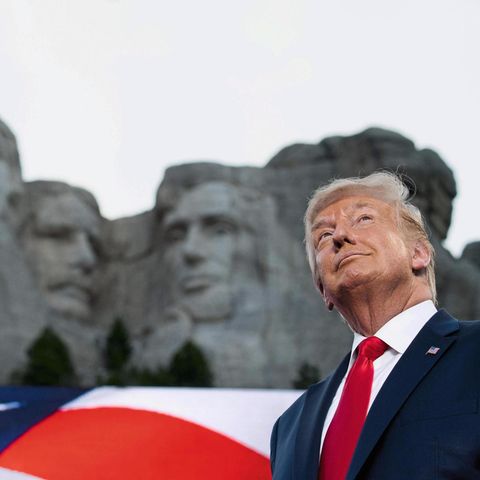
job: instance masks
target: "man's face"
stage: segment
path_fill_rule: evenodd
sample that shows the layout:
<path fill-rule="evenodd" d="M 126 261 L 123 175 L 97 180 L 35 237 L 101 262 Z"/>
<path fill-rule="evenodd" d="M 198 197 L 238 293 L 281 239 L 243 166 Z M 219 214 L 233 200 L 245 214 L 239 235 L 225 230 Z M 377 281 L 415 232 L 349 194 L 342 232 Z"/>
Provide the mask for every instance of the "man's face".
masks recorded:
<path fill-rule="evenodd" d="M 399 228 L 394 207 L 378 199 L 366 196 L 352 195 L 334 202 L 318 213 L 313 223 L 312 236 L 316 257 L 320 287 L 328 301 L 333 302 L 347 290 L 361 289 L 372 282 L 376 285 L 394 286 L 412 279 L 412 265 L 411 248 Z"/>
<path fill-rule="evenodd" d="M 193 318 L 202 321 L 215 321 L 229 316 L 232 305 L 232 276 L 236 270 L 240 270 L 239 264 L 247 256 L 253 264 L 254 238 L 244 227 L 239 209 L 238 192 L 235 187 L 222 183 L 209 183 L 193 189 L 183 196 L 177 206 L 165 217 L 163 225 L 164 236 L 166 243 L 165 260 L 175 302 L 180 305 L 191 314 Z"/>
<path fill-rule="evenodd" d="M 8 211 L 11 205 L 10 204 L 13 199 L 21 194 L 23 189 L 21 177 L 19 170 L 15 169 L 12 165 L 0 156 L 0 218 L 8 218 Z"/>
<path fill-rule="evenodd" d="M 27 256 L 49 305 L 52 310 L 62 315 L 82 320 L 87 318 L 90 313 L 93 292 L 92 275 L 97 263 L 97 256 L 95 247 L 98 243 L 100 224 L 100 219 L 97 213 L 72 193 L 65 193 L 55 197 L 46 197 L 39 202 L 33 224 L 28 230 L 25 245 Z"/>

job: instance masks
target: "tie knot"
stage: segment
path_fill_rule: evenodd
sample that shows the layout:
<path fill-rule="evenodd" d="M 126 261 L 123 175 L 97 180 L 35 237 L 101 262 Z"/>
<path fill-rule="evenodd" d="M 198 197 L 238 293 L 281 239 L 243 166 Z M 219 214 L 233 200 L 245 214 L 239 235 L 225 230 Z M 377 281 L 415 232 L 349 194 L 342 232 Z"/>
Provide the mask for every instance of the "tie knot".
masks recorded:
<path fill-rule="evenodd" d="M 367 338 L 361 342 L 358 348 L 358 356 L 364 356 L 373 361 L 380 357 L 388 349 L 388 345 L 380 339 L 376 337 L 372 336 Z"/>

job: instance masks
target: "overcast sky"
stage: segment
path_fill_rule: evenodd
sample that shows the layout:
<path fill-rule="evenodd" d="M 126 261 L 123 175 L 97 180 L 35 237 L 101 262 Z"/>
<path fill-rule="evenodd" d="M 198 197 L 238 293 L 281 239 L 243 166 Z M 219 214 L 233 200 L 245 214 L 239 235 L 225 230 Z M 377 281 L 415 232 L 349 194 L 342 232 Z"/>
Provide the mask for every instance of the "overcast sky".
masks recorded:
<path fill-rule="evenodd" d="M 297 141 L 315 143 L 330 134 L 352 134 L 373 125 L 394 129 L 412 139 L 418 146 L 436 149 L 455 173 L 459 194 L 455 203 L 453 225 L 446 245 L 458 255 L 466 242 L 480 239 L 478 180 L 480 169 L 480 2 L 476 0 L 426 0 L 386 2 L 382 0 L 244 0 L 240 1 L 210 0 L 167 1 L 159 0 L 0 0 L 0 116 L 15 132 L 19 141 L 24 179 L 58 179 L 86 188 L 95 194 L 104 215 L 111 218 L 135 214 L 153 207 L 155 191 L 167 166 L 187 161 L 212 160 L 233 165 L 262 165 L 283 146 Z"/>

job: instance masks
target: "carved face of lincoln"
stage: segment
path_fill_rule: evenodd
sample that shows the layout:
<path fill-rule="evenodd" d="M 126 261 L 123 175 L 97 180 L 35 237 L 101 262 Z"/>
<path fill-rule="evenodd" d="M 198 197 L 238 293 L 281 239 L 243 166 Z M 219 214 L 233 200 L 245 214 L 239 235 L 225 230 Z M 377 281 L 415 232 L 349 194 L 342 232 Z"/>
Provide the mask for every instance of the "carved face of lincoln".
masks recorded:
<path fill-rule="evenodd" d="M 239 188 L 223 182 L 210 182 L 196 187 L 184 194 L 176 206 L 165 216 L 162 226 L 165 245 L 164 260 L 174 303 L 186 311 L 197 321 L 216 321 L 223 320 L 231 314 L 235 278 L 248 268 L 254 268 L 255 246 L 254 234 L 245 224 L 246 206 Z"/>

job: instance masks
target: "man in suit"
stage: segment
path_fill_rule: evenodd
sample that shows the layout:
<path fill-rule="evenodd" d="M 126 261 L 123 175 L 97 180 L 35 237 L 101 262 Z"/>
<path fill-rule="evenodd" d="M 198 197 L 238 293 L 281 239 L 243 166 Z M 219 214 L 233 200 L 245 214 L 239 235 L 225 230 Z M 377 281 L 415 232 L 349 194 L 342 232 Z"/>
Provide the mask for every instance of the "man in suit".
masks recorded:
<path fill-rule="evenodd" d="M 354 334 L 352 349 L 331 376 L 308 389 L 276 422 L 271 437 L 271 463 L 274 480 L 344 480 L 467 479 L 480 478 L 480 433 L 479 396 L 480 322 L 459 322 L 443 310 L 437 311 L 432 247 L 428 239 L 420 213 L 408 200 L 409 192 L 399 178 L 390 173 L 375 173 L 367 177 L 336 180 L 316 191 L 309 204 L 305 217 L 307 253 L 315 284 L 329 309 L 337 308 Z"/>

